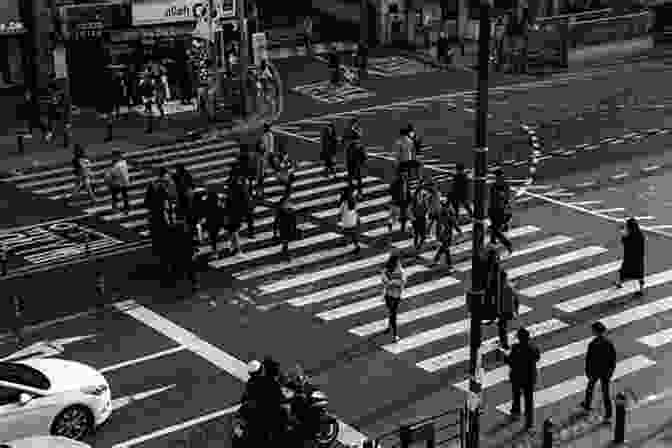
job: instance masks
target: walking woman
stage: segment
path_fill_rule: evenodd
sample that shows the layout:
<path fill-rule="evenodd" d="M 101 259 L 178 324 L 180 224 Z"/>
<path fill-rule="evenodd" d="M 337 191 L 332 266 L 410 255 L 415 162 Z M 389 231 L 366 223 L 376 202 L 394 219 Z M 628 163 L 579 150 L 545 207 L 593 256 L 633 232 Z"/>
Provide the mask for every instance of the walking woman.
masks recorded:
<path fill-rule="evenodd" d="M 397 254 L 393 252 L 390 256 L 383 269 L 382 276 L 383 291 L 385 303 L 388 309 L 388 326 L 386 333 L 392 333 L 394 342 L 399 342 L 397 327 L 397 316 L 399 304 L 402 297 L 403 291 L 407 278 L 401 262 L 401 257 Z"/>
<path fill-rule="evenodd" d="M 74 156 L 72 162 L 73 167 L 76 178 L 76 185 L 69 197 L 70 200 L 74 195 L 84 191 L 86 192 L 91 202 L 95 202 L 96 199 L 93 185 L 92 176 L 91 161 L 86 156 L 84 148 L 79 144 L 74 144 Z"/>
<path fill-rule="evenodd" d="M 339 206 L 340 210 L 341 224 L 345 233 L 349 238 L 352 244 L 354 244 L 355 248 L 353 252 L 356 254 L 360 252 L 359 235 L 360 218 L 357 210 L 357 206 L 352 187 L 348 186 L 344 190 L 342 194 Z"/>
<path fill-rule="evenodd" d="M 321 138 L 321 158 L 325 166 L 325 177 L 336 176 L 334 165 L 334 157 L 336 156 L 338 145 L 338 137 L 334 123 L 332 122 L 327 125 L 323 130 Z"/>
<path fill-rule="evenodd" d="M 429 193 L 428 203 L 429 213 L 429 219 L 427 227 L 427 236 L 431 233 L 432 228 L 435 227 L 435 234 L 438 240 L 440 231 L 439 216 L 442 210 L 441 195 L 437 184 L 431 180 L 428 185 Z"/>
<path fill-rule="evenodd" d="M 219 259 L 220 255 L 217 249 L 217 244 L 219 240 L 219 236 L 224 223 L 224 211 L 220 204 L 219 196 L 216 192 L 210 191 L 207 195 L 204 213 L 205 215 L 205 226 L 211 246 L 213 255 L 215 259 Z"/>
<path fill-rule="evenodd" d="M 236 176 L 231 178 L 230 184 L 228 189 L 228 193 L 226 205 L 226 218 L 227 222 L 226 226 L 228 243 L 231 247 L 230 252 L 227 248 L 228 255 L 237 255 L 240 251 L 239 231 L 242 225 L 243 214 L 245 213 L 246 204 L 242 203 L 243 186 L 242 183 L 246 181 L 241 177 Z"/>
<path fill-rule="evenodd" d="M 273 232 L 274 238 L 279 237 L 282 247 L 282 255 L 285 257 L 290 258 L 289 249 L 289 242 L 294 240 L 296 238 L 297 230 L 296 215 L 288 195 L 284 195 L 278 205 L 273 226 Z"/>
<path fill-rule="evenodd" d="M 643 295 L 644 287 L 644 278 L 645 238 L 635 218 L 629 218 L 626 222 L 624 229 L 624 233 L 621 239 L 624 253 L 623 260 L 619 273 L 619 279 L 616 283 L 616 287 L 621 289 L 624 281 L 637 280 L 639 284 L 639 288 L 638 295 Z"/>

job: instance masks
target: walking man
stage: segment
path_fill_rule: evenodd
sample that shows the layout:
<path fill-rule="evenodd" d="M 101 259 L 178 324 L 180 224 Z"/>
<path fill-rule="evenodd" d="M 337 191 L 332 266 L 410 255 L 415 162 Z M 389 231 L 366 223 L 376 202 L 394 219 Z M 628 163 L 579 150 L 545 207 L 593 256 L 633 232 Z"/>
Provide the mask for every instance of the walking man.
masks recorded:
<path fill-rule="evenodd" d="M 610 421 L 612 414 L 612 406 L 609 388 L 611 379 L 613 375 L 616 365 L 616 351 L 613 343 L 605 336 L 606 330 L 605 325 L 600 322 L 595 322 L 592 326 L 592 332 L 595 337 L 590 343 L 588 347 L 586 358 L 585 372 L 588 379 L 586 390 L 585 400 L 581 403 L 581 407 L 588 413 L 591 409 L 592 397 L 595 384 L 599 380 L 601 384 L 602 394 L 602 400 L 605 410 L 604 418 L 606 423 Z"/>
<path fill-rule="evenodd" d="M 499 282 L 500 288 L 499 293 L 504 297 L 501 301 L 502 305 L 497 323 L 498 327 L 499 347 L 506 352 L 509 350 L 508 335 L 508 328 L 510 321 L 517 317 L 519 312 L 519 299 L 515 289 L 516 285 L 513 281 L 509 280 L 506 271 L 500 269 L 499 274 Z"/>
<path fill-rule="evenodd" d="M 457 231 L 461 237 L 463 233 L 457 224 L 455 217 L 447 203 L 443 203 L 440 209 L 437 221 L 437 238 L 441 244 L 436 253 L 434 259 L 434 264 L 439 264 L 442 256 L 445 256 L 446 262 L 448 269 L 452 271 L 452 258 L 450 252 L 450 246 L 452 245 L 453 237 L 453 231 Z"/>
<path fill-rule="evenodd" d="M 456 216 L 459 221 L 460 206 L 464 207 L 470 218 L 473 214 L 468 202 L 469 190 L 469 180 L 467 175 L 465 172 L 465 168 L 463 163 L 458 163 L 456 167 L 456 173 L 453 179 L 451 195 L 451 202 Z"/>
<path fill-rule="evenodd" d="M 347 148 L 346 153 L 346 161 L 349 183 L 353 188 L 356 181 L 358 193 L 359 198 L 363 198 L 363 190 L 362 169 L 367 159 L 366 150 L 364 146 L 359 138 L 354 138 Z"/>
<path fill-rule="evenodd" d="M 391 255 L 386 263 L 382 273 L 382 282 L 384 290 L 384 296 L 386 305 L 388 309 L 388 326 L 386 333 L 392 332 L 393 342 L 399 342 L 397 328 L 397 316 L 399 304 L 402 298 L 403 291 L 407 277 L 402 265 L 400 256 L 395 253 Z"/>
<path fill-rule="evenodd" d="M 521 413 L 521 395 L 523 395 L 525 403 L 525 430 L 532 430 L 534 418 L 534 389 L 537 378 L 537 364 L 540 359 L 540 351 L 530 340 L 530 333 L 524 328 L 520 328 L 517 332 L 518 343 L 514 344 L 510 353 L 505 359 L 510 368 L 510 374 L 509 376 L 512 387 L 512 398 L 511 419 L 518 420 Z"/>
<path fill-rule="evenodd" d="M 493 244 L 497 241 L 501 242 L 507 249 L 510 255 L 512 252 L 512 244 L 503 233 L 511 218 L 511 211 L 510 207 L 511 195 L 510 188 L 503 175 L 503 171 L 499 168 L 495 173 L 495 181 L 491 187 L 490 192 L 489 210 L 488 212 L 491 223 L 490 222 L 491 243 Z"/>
<path fill-rule="evenodd" d="M 128 164 L 123 155 L 122 152 L 117 150 L 114 154 L 114 163 L 108 170 L 105 175 L 105 180 L 110 190 L 113 209 L 118 210 L 119 195 L 123 199 L 124 211 L 127 215 L 130 211 L 130 207 L 128 193 L 128 189 L 130 185 L 130 177 Z"/>
<path fill-rule="evenodd" d="M 414 158 L 415 146 L 413 140 L 409 137 L 410 130 L 407 126 L 400 130 L 400 135 L 394 145 L 394 153 L 396 154 L 397 168 L 397 172 L 400 174 L 404 173 L 410 176 L 411 169 Z"/>
<path fill-rule="evenodd" d="M 320 156 L 324 163 L 325 167 L 325 175 L 328 177 L 335 176 L 336 174 L 334 166 L 334 158 L 337 152 L 338 144 L 338 137 L 334 123 L 330 123 L 323 129 L 321 137 L 321 152 Z"/>

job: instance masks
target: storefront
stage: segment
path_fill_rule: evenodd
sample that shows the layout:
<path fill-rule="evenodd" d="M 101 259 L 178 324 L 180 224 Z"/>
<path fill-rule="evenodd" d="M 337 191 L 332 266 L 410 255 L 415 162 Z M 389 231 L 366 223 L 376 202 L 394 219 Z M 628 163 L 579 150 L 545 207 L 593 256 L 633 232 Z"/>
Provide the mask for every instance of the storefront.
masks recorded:
<path fill-rule="evenodd" d="M 24 81 L 23 58 L 24 38 L 26 34 L 25 26 L 21 23 L 17 0 L 3 0 L 0 4 L 0 89 L 22 85 Z"/>

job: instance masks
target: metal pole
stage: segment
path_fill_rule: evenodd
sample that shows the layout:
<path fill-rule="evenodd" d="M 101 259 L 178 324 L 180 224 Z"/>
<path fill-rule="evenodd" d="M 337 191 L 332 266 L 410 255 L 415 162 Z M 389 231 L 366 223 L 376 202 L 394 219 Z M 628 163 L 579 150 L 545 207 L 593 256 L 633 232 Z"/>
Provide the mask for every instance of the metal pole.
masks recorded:
<path fill-rule="evenodd" d="M 248 59 L 249 59 L 248 50 L 249 46 L 248 37 L 246 10 L 247 6 L 245 0 L 237 0 L 238 10 L 238 15 L 240 22 L 240 56 L 239 60 L 240 66 L 240 75 L 241 107 L 242 116 L 245 117 L 247 110 L 247 104 L 246 104 L 248 96 L 247 87 L 247 72 L 249 64 Z"/>
<path fill-rule="evenodd" d="M 480 7 L 478 87 L 477 103 L 476 143 L 474 147 L 474 203 L 472 261 L 472 284 L 469 293 L 471 321 L 470 332 L 470 386 L 469 427 L 468 448 L 478 448 L 480 441 L 480 427 L 479 416 L 482 403 L 480 399 L 482 386 L 478 374 L 481 363 L 481 320 L 479 310 L 480 306 L 483 302 L 485 283 L 484 274 L 480 256 L 483 248 L 485 229 L 485 205 L 487 166 L 487 133 L 489 54 L 490 32 L 490 5 L 487 0 L 482 0 Z"/>

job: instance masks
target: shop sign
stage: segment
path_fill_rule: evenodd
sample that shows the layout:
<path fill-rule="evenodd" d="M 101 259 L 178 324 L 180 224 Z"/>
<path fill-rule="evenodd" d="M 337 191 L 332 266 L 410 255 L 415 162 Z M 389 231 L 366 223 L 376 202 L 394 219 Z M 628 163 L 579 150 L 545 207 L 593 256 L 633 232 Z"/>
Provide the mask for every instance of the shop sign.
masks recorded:
<path fill-rule="evenodd" d="M 15 35 L 24 33 L 26 31 L 24 26 L 22 22 L 18 21 L 10 21 L 7 23 L 0 23 L 0 35 Z"/>
<path fill-rule="evenodd" d="M 65 35 L 76 32 L 103 29 L 126 28 L 130 26 L 130 11 L 128 5 L 123 3 L 96 3 L 65 6 L 59 8 L 59 13 Z"/>
<path fill-rule="evenodd" d="M 184 22 L 194 22 L 204 17 L 208 16 L 208 12 L 210 5 L 210 0 L 134 0 L 132 6 L 132 24 L 136 26 L 162 24 Z M 212 0 L 214 8 L 216 9 L 215 22 L 222 19 L 230 18 L 235 16 L 235 0 Z"/>

